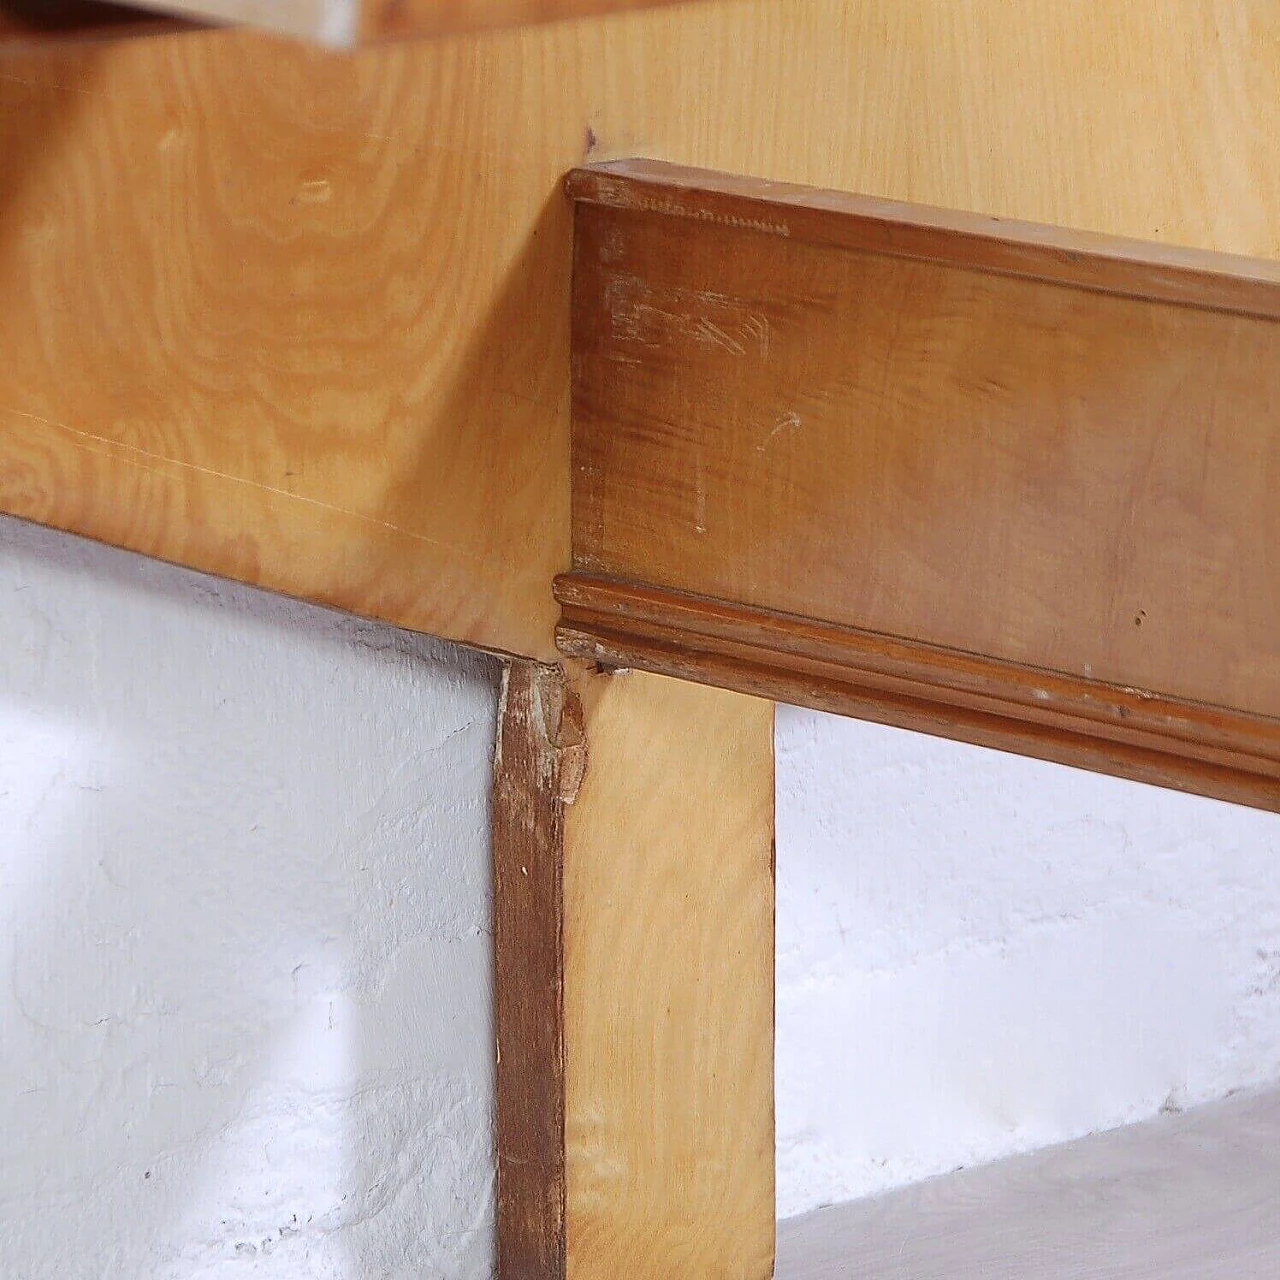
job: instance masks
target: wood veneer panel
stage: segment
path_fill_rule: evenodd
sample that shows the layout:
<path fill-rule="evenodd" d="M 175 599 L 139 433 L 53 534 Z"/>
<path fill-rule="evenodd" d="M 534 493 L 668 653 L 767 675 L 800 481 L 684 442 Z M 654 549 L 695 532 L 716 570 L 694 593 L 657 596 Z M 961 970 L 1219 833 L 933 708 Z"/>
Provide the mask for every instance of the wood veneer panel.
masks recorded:
<path fill-rule="evenodd" d="M 568 1276 L 573 1280 L 672 1280 L 770 1280 L 774 1238 L 773 1012 L 773 707 L 767 702 L 638 672 L 623 677 L 587 676 L 583 688 L 589 761 L 581 791 L 566 817 L 564 885 Z"/>
<path fill-rule="evenodd" d="M 1270 7 L 1176 0 L 1156 7 L 1073 0 L 973 0 L 707 0 L 652 12 L 332 55 L 246 34 L 211 32 L 11 55 L 0 82 L 0 509 L 178 562 L 488 648 L 554 660 L 551 576 L 568 567 L 568 220 L 560 179 L 584 158 L 649 153 L 708 168 L 1256 255 L 1279 255 L 1280 18 Z"/>
<path fill-rule="evenodd" d="M 1143 245 L 632 162 L 575 174 L 573 580 L 561 588 L 568 650 L 671 671 L 673 663 L 640 654 L 660 622 L 668 645 L 705 655 L 709 680 L 864 714 L 872 700 L 881 718 L 1059 757 L 1274 805 L 1280 768 L 1280 322 L 1280 269 L 1275 264 Z M 867 644 L 904 649 L 911 708 L 867 678 Z M 993 703 L 930 688 L 960 662 Z M 667 592 L 690 626 L 652 615 L 653 597 L 608 582 Z M 826 665 L 825 693 L 806 683 L 799 652 Z M 1234 779 L 1210 775 L 1218 766 L 1244 771 Z M 607 597 L 609 618 L 588 616 Z"/>

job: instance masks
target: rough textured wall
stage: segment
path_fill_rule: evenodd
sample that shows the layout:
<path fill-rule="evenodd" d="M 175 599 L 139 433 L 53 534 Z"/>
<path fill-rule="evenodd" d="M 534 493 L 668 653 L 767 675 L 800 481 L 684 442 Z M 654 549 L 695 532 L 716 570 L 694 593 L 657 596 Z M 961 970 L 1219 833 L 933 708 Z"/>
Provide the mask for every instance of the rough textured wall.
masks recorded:
<path fill-rule="evenodd" d="M 488 1277 L 493 1255 L 491 931 L 487 799 L 496 709 L 495 670 L 460 651 L 8 521 L 0 521 L 0 1070 L 0 1274 L 26 1280 L 185 1280 L 245 1277 L 405 1280 Z"/>
<path fill-rule="evenodd" d="M 1134 1120 L 1280 1078 L 1280 817 L 821 714 L 779 707 L 777 724 L 778 1012 L 778 1207 L 783 1216 Z"/>

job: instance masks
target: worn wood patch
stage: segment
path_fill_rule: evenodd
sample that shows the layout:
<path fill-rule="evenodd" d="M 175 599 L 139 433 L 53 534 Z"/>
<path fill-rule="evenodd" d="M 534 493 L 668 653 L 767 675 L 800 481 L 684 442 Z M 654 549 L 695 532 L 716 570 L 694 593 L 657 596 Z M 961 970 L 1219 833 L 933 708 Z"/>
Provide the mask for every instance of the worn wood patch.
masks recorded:
<path fill-rule="evenodd" d="M 504 671 L 494 772 L 493 819 L 495 970 L 497 1042 L 498 1274 L 501 1280 L 554 1280 L 565 1272 L 564 1056 L 562 938 L 563 809 L 581 782 L 585 759 L 581 703 L 559 669 L 515 660 Z"/>

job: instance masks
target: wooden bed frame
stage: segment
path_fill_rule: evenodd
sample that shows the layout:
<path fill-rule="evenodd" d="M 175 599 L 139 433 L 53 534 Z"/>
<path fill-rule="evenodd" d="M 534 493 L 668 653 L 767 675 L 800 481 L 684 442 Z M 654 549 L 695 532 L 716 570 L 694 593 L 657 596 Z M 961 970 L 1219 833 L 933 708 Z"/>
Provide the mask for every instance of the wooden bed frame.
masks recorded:
<path fill-rule="evenodd" d="M 195 30 L 139 40 L 49 41 L 15 18 L 0 69 L 0 336 L 0 510 L 186 565 L 489 650 L 507 657 L 494 785 L 498 1032 L 499 1254 L 503 1280 L 616 1277 L 765 1279 L 773 1270 L 773 698 L 783 698 L 1271 808 L 1280 804 L 1280 303 L 1280 195 L 1273 145 L 1280 132 L 1280 42 L 1262 11 L 1176 0 L 1153 12 L 1105 3 L 915 0 L 713 1 L 336 55 L 236 31 Z M 502 8 L 417 0 L 384 35 L 496 24 Z M 560 16 L 583 5 L 516 5 L 507 16 Z M 910 208 L 778 185 L 784 181 L 914 204 Z M 608 162 L 640 153 L 703 171 Z"/>

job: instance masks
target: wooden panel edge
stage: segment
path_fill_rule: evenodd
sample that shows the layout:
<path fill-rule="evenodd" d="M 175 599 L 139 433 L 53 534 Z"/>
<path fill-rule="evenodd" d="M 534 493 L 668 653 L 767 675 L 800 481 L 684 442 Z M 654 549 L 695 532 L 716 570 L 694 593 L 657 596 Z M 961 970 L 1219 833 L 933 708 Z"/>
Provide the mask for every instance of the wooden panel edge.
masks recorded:
<path fill-rule="evenodd" d="M 563 653 L 610 667 L 640 669 L 1026 755 L 1280 812 L 1280 721 L 1227 708 L 1204 705 L 900 639 L 734 604 L 576 573 L 557 577 L 554 592 L 563 609 L 556 639 Z"/>
<path fill-rule="evenodd" d="M 559 1280 L 565 1269 L 564 1017 L 563 1012 L 563 811 L 581 779 L 585 758 L 581 701 L 559 668 L 512 660 L 504 665 L 495 753 L 492 810 L 496 1042 L 497 1246 L 499 1280 Z"/>
<path fill-rule="evenodd" d="M 964 269 L 1050 282 L 1090 291 L 1280 320 L 1280 263 L 1218 252 L 1151 243 L 1095 233 L 695 169 L 659 161 L 623 160 L 575 169 L 566 176 L 565 189 L 572 201 L 623 210 L 716 223 L 725 227 L 830 247 L 946 264 Z"/>

